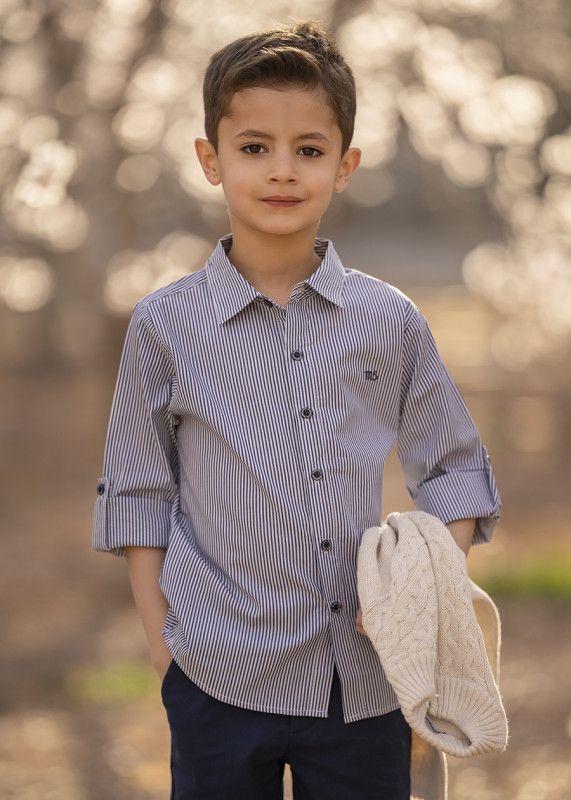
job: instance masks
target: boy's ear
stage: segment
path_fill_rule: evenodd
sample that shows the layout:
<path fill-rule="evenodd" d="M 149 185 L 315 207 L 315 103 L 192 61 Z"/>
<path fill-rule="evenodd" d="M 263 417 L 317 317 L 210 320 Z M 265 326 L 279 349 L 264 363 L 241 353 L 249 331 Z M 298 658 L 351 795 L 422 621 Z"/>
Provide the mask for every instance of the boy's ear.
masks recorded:
<path fill-rule="evenodd" d="M 221 180 L 219 172 L 217 153 L 211 142 L 207 139 L 197 138 L 195 141 L 195 148 L 197 156 L 206 177 L 209 182 L 215 186 L 220 184 Z"/>
<path fill-rule="evenodd" d="M 350 179 L 358 167 L 361 159 L 361 150 L 357 147 L 349 147 L 342 157 L 338 173 L 333 190 L 338 193 L 343 191 L 348 184 Z"/>

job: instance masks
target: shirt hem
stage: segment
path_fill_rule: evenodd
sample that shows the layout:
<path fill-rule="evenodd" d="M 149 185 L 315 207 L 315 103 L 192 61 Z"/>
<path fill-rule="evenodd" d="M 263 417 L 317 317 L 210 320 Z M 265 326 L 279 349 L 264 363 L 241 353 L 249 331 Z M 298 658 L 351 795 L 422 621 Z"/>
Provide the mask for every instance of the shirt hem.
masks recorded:
<path fill-rule="evenodd" d="M 174 660 L 187 677 L 191 681 L 202 691 L 220 702 L 237 707 L 262 713 L 299 717 L 304 716 L 319 718 L 328 718 L 329 697 L 328 693 L 325 709 L 306 708 L 296 709 L 273 707 L 234 698 L 212 689 L 190 675 L 183 662 L 174 656 Z M 389 704 L 388 708 L 380 710 L 378 708 L 370 709 L 344 716 L 344 723 L 350 723 L 387 714 L 399 709 L 401 705 L 397 702 Z"/>

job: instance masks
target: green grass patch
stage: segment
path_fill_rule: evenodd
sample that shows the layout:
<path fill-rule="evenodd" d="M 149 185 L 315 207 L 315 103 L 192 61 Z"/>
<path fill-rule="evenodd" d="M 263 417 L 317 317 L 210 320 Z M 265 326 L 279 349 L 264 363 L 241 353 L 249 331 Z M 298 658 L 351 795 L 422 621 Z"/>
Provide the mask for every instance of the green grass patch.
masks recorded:
<path fill-rule="evenodd" d="M 483 589 L 493 596 L 545 597 L 566 600 L 571 600 L 571 560 L 569 556 L 557 557 L 543 557 L 514 566 L 506 566 L 504 570 L 482 575 L 477 581 Z"/>
<path fill-rule="evenodd" d="M 158 680 L 155 672 L 149 664 L 115 664 L 103 666 L 84 667 L 75 671 L 67 676 L 65 689 L 67 698 L 76 703 L 94 705 L 124 703 L 143 698 L 157 693 Z"/>

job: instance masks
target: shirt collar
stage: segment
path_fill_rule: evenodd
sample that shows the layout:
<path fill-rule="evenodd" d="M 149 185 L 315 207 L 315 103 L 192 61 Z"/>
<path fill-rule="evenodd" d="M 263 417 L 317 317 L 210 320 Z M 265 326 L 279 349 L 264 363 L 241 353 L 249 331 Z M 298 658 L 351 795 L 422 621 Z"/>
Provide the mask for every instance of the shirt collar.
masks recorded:
<path fill-rule="evenodd" d="M 206 272 L 216 309 L 217 321 L 222 325 L 238 313 L 254 300 L 262 296 L 238 271 L 231 263 L 227 256 L 232 244 L 232 235 L 227 235 L 220 240 L 206 264 Z M 323 259 L 318 268 L 304 283 L 335 305 L 343 307 L 342 298 L 345 270 L 331 242 L 327 239 L 317 238 L 314 249 Z"/>

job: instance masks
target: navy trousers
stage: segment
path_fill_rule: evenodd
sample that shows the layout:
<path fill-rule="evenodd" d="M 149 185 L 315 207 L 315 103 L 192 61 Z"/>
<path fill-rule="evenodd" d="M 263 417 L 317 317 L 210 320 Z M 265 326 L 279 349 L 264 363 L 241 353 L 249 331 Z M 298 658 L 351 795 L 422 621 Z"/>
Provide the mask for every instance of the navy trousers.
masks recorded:
<path fill-rule="evenodd" d="M 218 701 L 199 689 L 173 661 L 163 681 L 162 695 L 171 730 L 172 744 L 171 760 L 172 782 L 171 800 L 281 800 L 284 764 L 291 766 L 294 800 L 410 800 L 410 761 L 411 731 L 400 711 L 347 724 L 343 722 L 340 683 L 335 673 L 327 718 L 322 718 L 264 713 L 241 708 Z"/>

